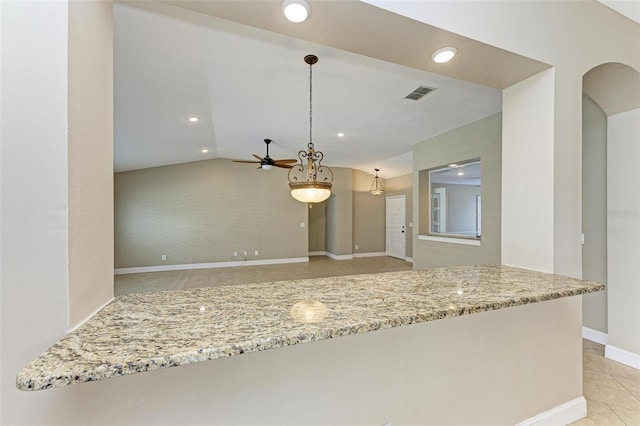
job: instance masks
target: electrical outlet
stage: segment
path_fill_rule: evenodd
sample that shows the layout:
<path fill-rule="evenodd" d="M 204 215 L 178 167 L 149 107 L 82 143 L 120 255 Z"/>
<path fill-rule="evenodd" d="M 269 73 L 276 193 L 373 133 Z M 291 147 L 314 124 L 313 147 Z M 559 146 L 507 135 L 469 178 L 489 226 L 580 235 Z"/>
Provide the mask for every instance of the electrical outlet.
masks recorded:
<path fill-rule="evenodd" d="M 355 250 L 358 250 L 358 245 L 355 245 Z"/>
<path fill-rule="evenodd" d="M 585 243 L 585 235 L 583 232 L 581 235 L 581 244 L 584 245 Z"/>
<path fill-rule="evenodd" d="M 257 250 L 255 250 L 254 253 L 255 256 L 258 256 L 259 255 L 259 251 Z"/>
<path fill-rule="evenodd" d="M 413 223 L 411 222 L 409 222 L 409 227 L 412 228 L 413 227 Z"/>
<path fill-rule="evenodd" d="M 306 224 L 305 226 L 305 222 L 301 222 L 300 224 L 300 228 L 305 228 Z"/>
<path fill-rule="evenodd" d="M 237 251 L 234 251 L 233 254 L 234 257 L 237 257 Z"/>
<path fill-rule="evenodd" d="M 245 257 L 247 256 L 248 252 L 246 251 L 244 251 L 243 254 Z"/>
<path fill-rule="evenodd" d="M 166 261 L 167 259 L 167 257 L 164 253 L 161 257 L 162 262 L 163 261 Z"/>

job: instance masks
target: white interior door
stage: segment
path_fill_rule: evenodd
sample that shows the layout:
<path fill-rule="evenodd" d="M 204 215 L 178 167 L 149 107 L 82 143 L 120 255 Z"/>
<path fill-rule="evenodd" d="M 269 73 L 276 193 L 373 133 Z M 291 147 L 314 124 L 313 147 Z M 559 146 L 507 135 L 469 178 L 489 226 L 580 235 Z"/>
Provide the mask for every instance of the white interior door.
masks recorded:
<path fill-rule="evenodd" d="M 406 253 L 406 240 L 405 217 L 405 210 L 406 200 L 404 195 L 386 197 L 386 252 L 388 256 L 405 259 Z"/>

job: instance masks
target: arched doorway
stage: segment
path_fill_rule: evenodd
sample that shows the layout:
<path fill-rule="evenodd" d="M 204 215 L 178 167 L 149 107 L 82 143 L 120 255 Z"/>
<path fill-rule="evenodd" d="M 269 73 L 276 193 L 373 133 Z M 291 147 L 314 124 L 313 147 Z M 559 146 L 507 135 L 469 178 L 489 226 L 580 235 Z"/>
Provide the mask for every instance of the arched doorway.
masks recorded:
<path fill-rule="evenodd" d="M 606 63 L 593 68 L 583 76 L 582 179 L 583 278 L 605 281 L 608 287 L 606 292 L 584 297 L 583 314 L 583 325 L 590 338 L 606 345 L 606 356 L 640 369 L 640 261 L 640 163 L 640 72 L 626 65 L 618 63 Z"/>

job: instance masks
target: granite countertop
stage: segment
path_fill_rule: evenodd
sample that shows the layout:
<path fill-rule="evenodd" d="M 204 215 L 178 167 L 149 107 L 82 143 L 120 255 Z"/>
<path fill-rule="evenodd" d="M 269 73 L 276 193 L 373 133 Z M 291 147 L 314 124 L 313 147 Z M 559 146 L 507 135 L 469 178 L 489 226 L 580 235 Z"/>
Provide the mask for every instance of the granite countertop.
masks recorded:
<path fill-rule="evenodd" d="M 466 266 L 416 271 L 409 271 L 227 286 L 124 295 L 116 298 L 83 325 L 63 338 L 21 370 L 17 377 L 17 387 L 22 390 L 39 390 L 200 362 L 214 359 L 399 326 L 453 317 L 594 292 L 605 289 L 604 284 L 505 266 Z"/>

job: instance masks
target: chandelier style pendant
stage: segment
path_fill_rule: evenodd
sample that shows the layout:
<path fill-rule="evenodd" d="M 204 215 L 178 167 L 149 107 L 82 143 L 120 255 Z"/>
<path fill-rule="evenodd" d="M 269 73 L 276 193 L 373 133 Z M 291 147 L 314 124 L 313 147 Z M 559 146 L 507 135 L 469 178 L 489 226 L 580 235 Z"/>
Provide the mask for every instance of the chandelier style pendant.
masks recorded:
<path fill-rule="evenodd" d="M 307 150 L 302 150 L 298 152 L 299 163 L 295 164 L 289 171 L 288 175 L 289 185 L 292 197 L 300 202 L 309 203 L 319 203 L 324 201 L 330 197 L 333 178 L 333 173 L 329 167 L 322 165 L 323 152 L 315 150 L 312 138 L 312 66 L 319 61 L 316 55 L 308 55 L 304 57 L 305 63 L 309 64 L 309 133 L 309 142 L 307 145 Z"/>
<path fill-rule="evenodd" d="M 371 185 L 369 192 L 373 195 L 380 195 L 384 193 L 384 189 L 383 184 L 378 176 L 378 172 L 381 170 L 377 168 L 373 170 L 376 172 L 375 177 Z"/>

